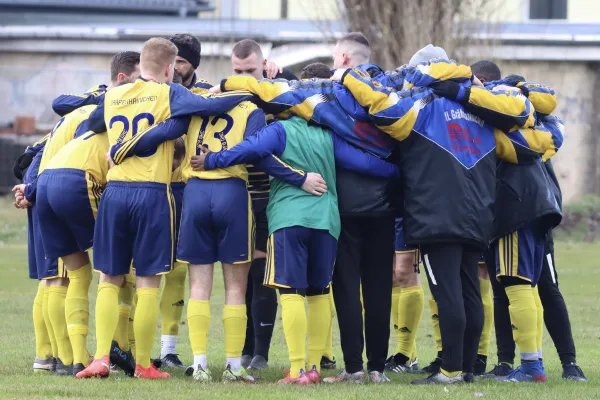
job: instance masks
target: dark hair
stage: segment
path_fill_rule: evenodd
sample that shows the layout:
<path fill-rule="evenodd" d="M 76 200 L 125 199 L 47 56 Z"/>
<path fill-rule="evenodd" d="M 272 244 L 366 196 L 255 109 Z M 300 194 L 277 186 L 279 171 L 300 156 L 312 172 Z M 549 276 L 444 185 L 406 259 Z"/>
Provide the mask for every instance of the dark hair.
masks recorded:
<path fill-rule="evenodd" d="M 119 73 L 123 73 L 129 75 L 135 71 L 137 66 L 140 62 L 140 53 L 132 51 L 123 51 L 125 52 L 120 52 L 114 55 L 111 62 L 111 81 L 116 82 Z"/>
<path fill-rule="evenodd" d="M 232 49 L 232 53 L 235 57 L 240 59 L 244 59 L 248 57 L 254 53 L 258 56 L 263 57 L 262 51 L 260 47 L 256 41 L 249 39 L 243 39 L 235 44 Z"/>
<path fill-rule="evenodd" d="M 487 82 L 493 81 L 501 79 L 501 73 L 500 69 L 494 62 L 486 60 L 481 60 L 471 65 L 471 69 L 474 75 L 481 80 Z"/>
<path fill-rule="evenodd" d="M 342 37 L 338 42 L 339 43 L 349 41 L 358 43 L 370 48 L 370 43 L 366 36 L 362 33 L 360 32 L 350 32 Z"/>
<path fill-rule="evenodd" d="M 328 66 L 322 63 L 316 62 L 317 63 L 312 63 L 304 67 L 301 73 L 301 79 L 309 79 L 313 78 L 328 79 L 333 75 L 332 72 Z"/>
<path fill-rule="evenodd" d="M 169 40 L 178 47 L 178 56 L 179 56 L 187 60 L 195 69 L 199 67 L 201 55 L 201 44 L 200 40 L 196 37 L 192 35 L 183 33 L 184 34 L 176 34 L 172 36 Z"/>
<path fill-rule="evenodd" d="M 183 159 L 185 157 L 186 151 L 184 140 L 182 138 L 178 138 L 175 140 L 174 147 L 174 159 L 179 160 Z"/>

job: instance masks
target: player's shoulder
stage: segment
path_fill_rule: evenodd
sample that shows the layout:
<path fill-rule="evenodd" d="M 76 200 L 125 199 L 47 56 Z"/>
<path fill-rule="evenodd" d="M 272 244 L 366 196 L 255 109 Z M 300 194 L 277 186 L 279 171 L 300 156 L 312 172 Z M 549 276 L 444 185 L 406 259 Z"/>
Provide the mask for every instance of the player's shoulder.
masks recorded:
<path fill-rule="evenodd" d="M 200 88 L 208 90 L 209 89 L 214 86 L 210 83 L 210 82 L 201 78 L 196 78 L 196 80 L 192 86 L 194 88 Z"/>
<path fill-rule="evenodd" d="M 260 110 L 253 102 L 249 101 L 242 101 L 236 105 L 236 109 L 237 108 L 244 110 L 249 114 L 256 110 Z"/>

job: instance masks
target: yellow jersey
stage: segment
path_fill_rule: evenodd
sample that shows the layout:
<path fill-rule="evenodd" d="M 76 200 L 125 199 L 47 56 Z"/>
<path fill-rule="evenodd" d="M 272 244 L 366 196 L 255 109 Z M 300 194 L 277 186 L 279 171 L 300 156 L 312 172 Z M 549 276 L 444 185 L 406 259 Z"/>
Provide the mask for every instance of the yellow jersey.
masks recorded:
<path fill-rule="evenodd" d="M 134 82 L 114 88 L 107 92 L 101 106 L 110 146 L 128 141 L 133 145 L 137 142 L 131 139 L 149 127 L 173 117 L 181 117 L 191 115 L 216 115 L 225 112 L 241 102 L 252 98 L 248 92 L 227 93 L 220 95 L 196 95 L 179 85 L 154 82 L 140 78 Z M 155 182 L 167 184 L 171 182 L 174 141 L 168 140 L 141 154 L 127 158 L 121 163 L 110 169 L 108 176 L 108 181 L 114 180 L 134 182 Z M 92 130 L 98 131 L 95 116 Z"/>
<path fill-rule="evenodd" d="M 96 215 L 100 196 L 107 182 L 107 175 L 109 168 L 109 164 L 105 156 L 109 148 L 108 138 L 106 134 L 99 134 L 89 131 L 71 141 L 58 151 L 46 166 L 46 170 L 57 169 L 75 169 L 85 171 L 88 184 L 88 191 L 94 215 Z"/>
<path fill-rule="evenodd" d="M 265 126 L 265 114 L 251 102 L 244 101 L 226 113 L 210 117 L 193 117 L 190 123 L 186 140 L 186 156 L 182 164 L 183 170 L 183 176 L 186 181 L 192 178 L 206 179 L 211 180 L 233 178 L 238 178 L 248 182 L 248 173 L 245 165 L 236 165 L 231 167 L 206 171 L 193 171 L 191 164 L 191 156 L 199 155 L 203 146 L 212 152 L 220 152 L 233 147 L 243 141 L 245 137 L 253 134 Z"/>
<path fill-rule="evenodd" d="M 82 125 L 89 117 L 92 111 L 96 109 L 97 105 L 87 105 L 79 108 L 61 118 L 49 134 L 48 139 L 44 148 L 42 157 L 40 163 L 39 174 L 41 174 L 55 154 L 74 138 L 78 129 L 84 129 L 85 125 Z"/>

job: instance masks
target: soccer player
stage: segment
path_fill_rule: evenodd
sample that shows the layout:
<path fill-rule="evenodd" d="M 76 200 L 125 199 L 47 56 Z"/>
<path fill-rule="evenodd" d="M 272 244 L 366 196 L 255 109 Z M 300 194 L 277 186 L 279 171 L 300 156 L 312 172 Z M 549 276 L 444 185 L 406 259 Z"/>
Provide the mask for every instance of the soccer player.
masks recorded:
<path fill-rule="evenodd" d="M 160 359 L 163 366 L 178 368 L 185 368 L 178 356 L 176 350 L 180 323 L 184 307 L 184 300 L 185 282 L 187 274 L 187 266 L 183 263 L 175 261 L 173 270 L 165 276 L 165 282 L 160 302 L 161 326 L 161 348 Z M 189 34 L 177 34 L 168 39 L 177 47 L 178 51 L 174 68 L 175 72 L 173 82 L 179 83 L 195 94 L 205 94 L 211 86 L 206 80 L 198 78 L 195 71 L 199 67 L 201 59 L 201 43 L 197 37 Z M 185 183 L 181 167 L 173 171 L 171 188 L 175 202 L 176 244 L 179 236 L 179 225 L 181 221 L 181 213 Z M 175 82 L 176 78 L 181 82 Z"/>
<path fill-rule="evenodd" d="M 77 378 L 101 377 L 108 376 L 110 344 L 118 321 L 118 296 L 123 277 L 129 272 L 132 259 L 136 272 L 136 293 L 138 297 L 134 327 L 136 342 L 136 377 L 151 379 L 169 378 L 169 374 L 158 371 L 149 361 L 158 315 L 158 298 L 161 275 L 171 271 L 174 246 L 174 205 L 169 186 L 172 177 L 173 141 L 168 141 L 138 157 L 131 157 L 109 170 L 107 186 L 100 204 L 95 232 L 94 264 L 101 274 L 96 305 L 96 328 L 97 348 L 94 361 L 83 371 L 77 374 Z M 108 92 L 90 119 L 90 129 L 96 132 L 107 130 L 110 146 L 132 138 L 149 126 L 169 118 L 194 114 L 205 115 L 218 115 L 251 96 L 244 93 L 235 93 L 211 98 L 195 95 L 179 85 L 168 84 L 173 78 L 177 47 L 167 39 L 153 38 L 145 42 L 140 59 L 141 77 L 131 84 L 123 85 Z"/>
<path fill-rule="evenodd" d="M 320 363 L 326 344 L 331 323 L 328 293 L 340 228 L 336 191 L 331 189 L 321 196 L 310 196 L 290 184 L 275 179 L 268 208 L 269 224 L 269 259 L 264 285 L 280 288 L 283 326 L 291 364 L 290 372 L 280 383 L 310 384 L 320 381 Z M 204 161 L 204 168 L 208 170 L 248 162 L 253 162 L 270 155 L 275 155 L 285 163 L 298 169 L 315 171 L 322 175 L 329 188 L 335 188 L 335 165 L 382 177 L 391 178 L 399 176 L 397 167 L 352 147 L 329 131 L 318 127 L 308 125 L 302 118 L 292 118 L 271 124 L 256 135 L 247 139 L 236 147 L 220 153 L 209 153 Z M 308 319 L 304 308 L 305 296 L 308 301 Z M 308 329 L 308 365 L 305 344 Z M 306 365 L 310 370 L 305 373 Z"/>
<path fill-rule="evenodd" d="M 268 228 L 266 209 L 269 198 L 269 176 L 252 164 L 246 166 L 248 173 L 248 188 L 252 201 L 256 231 L 254 255 L 251 264 L 246 297 L 247 315 L 248 319 L 246 337 L 241 364 L 248 369 L 260 370 L 268 367 L 268 355 L 277 312 L 277 298 L 275 290 L 261 285 L 264 279 Z M 233 72 L 237 75 L 246 74 L 258 79 L 267 78 L 282 78 L 290 80 L 297 80 L 295 76 L 287 70 L 280 70 L 276 65 L 265 58 L 258 43 L 250 39 L 244 39 L 233 45 L 231 59 Z M 268 116 L 269 121 L 274 120 Z"/>

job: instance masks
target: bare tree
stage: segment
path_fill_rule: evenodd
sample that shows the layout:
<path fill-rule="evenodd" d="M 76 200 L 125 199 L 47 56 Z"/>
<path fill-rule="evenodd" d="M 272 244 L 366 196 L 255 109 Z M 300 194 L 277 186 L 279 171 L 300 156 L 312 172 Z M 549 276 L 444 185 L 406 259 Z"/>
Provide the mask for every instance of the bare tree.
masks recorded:
<path fill-rule="evenodd" d="M 417 50 L 430 43 L 444 48 L 451 58 L 467 62 L 466 46 L 477 43 L 483 49 L 482 43 L 486 42 L 487 33 L 493 29 L 492 18 L 497 14 L 499 2 L 495 0 L 337 0 L 340 17 L 347 23 L 348 30 L 363 32 L 371 41 L 373 52 L 373 61 L 388 69 L 395 68 L 406 63 Z"/>

